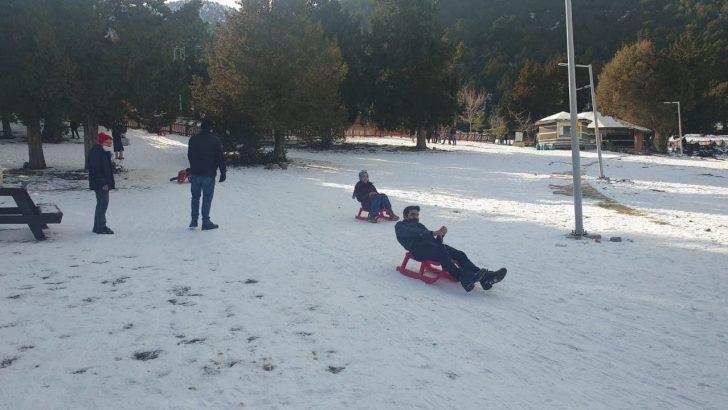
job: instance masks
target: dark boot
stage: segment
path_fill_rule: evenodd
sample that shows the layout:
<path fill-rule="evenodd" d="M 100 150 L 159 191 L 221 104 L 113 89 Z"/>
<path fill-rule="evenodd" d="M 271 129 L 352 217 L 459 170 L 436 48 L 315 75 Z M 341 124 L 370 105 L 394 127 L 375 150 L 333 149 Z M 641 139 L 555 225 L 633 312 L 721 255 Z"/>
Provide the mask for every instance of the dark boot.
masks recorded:
<path fill-rule="evenodd" d="M 488 290 L 492 288 L 493 285 L 503 280 L 507 273 L 507 268 L 502 268 L 496 271 L 490 271 L 483 269 L 486 273 L 484 277 L 480 281 L 481 285 L 484 290 Z"/>
<path fill-rule="evenodd" d="M 477 272 L 473 273 L 461 271 L 460 277 L 460 281 L 463 288 L 468 292 L 472 291 L 475 283 L 480 281 L 486 274 L 487 270 L 482 269 Z"/>
<path fill-rule="evenodd" d="M 216 224 L 210 221 L 206 222 L 204 222 L 201 229 L 204 231 L 205 230 L 210 230 L 217 229 L 219 226 Z"/>

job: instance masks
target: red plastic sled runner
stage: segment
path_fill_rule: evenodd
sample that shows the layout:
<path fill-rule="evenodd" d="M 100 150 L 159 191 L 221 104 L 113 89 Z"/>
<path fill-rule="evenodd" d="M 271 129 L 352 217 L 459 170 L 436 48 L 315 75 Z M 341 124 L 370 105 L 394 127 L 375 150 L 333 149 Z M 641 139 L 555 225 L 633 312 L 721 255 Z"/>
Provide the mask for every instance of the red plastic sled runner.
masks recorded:
<path fill-rule="evenodd" d="M 354 216 L 356 219 L 365 221 L 368 219 L 368 215 L 361 215 L 366 212 L 368 213 L 368 209 L 362 208 L 360 208 L 358 214 Z M 381 219 L 389 221 L 395 220 L 391 217 L 385 215 L 384 210 L 385 209 L 380 209 L 380 211 L 377 217 L 377 219 Z"/>
<path fill-rule="evenodd" d="M 406 276 L 416 279 L 418 279 L 428 284 L 433 284 L 441 278 L 444 278 L 454 282 L 458 281 L 455 278 L 442 268 L 439 262 L 430 260 L 418 261 L 408 252 L 407 252 L 401 265 L 396 267 L 397 271 Z M 419 271 L 415 271 L 407 268 L 407 263 L 412 260 L 420 263 Z"/>

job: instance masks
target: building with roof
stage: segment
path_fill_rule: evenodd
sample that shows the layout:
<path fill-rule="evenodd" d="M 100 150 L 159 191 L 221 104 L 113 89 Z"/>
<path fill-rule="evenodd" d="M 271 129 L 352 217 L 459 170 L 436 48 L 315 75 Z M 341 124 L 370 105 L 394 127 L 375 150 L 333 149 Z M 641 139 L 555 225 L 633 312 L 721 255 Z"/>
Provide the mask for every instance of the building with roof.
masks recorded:
<path fill-rule="evenodd" d="M 536 122 L 538 129 L 536 148 L 540 150 L 571 149 L 571 145 L 570 128 L 571 130 L 570 114 L 563 111 L 542 119 Z M 589 120 L 583 118 L 579 118 L 577 124 L 577 130 L 580 148 L 595 147 L 594 133 L 590 135 L 588 130 Z"/>
<path fill-rule="evenodd" d="M 646 152 L 649 148 L 652 131 L 644 127 L 637 125 L 609 116 L 597 113 L 595 122 L 594 112 L 583 112 L 578 115 L 578 130 L 581 148 L 590 148 L 596 146 L 595 128 L 598 123 L 603 148 L 619 151 L 626 150 L 638 152 Z M 539 126 L 537 149 L 571 149 L 570 128 L 570 114 L 563 111 L 535 122 Z"/>
<path fill-rule="evenodd" d="M 627 150 L 637 152 L 644 152 L 650 150 L 652 130 L 623 120 L 597 113 L 596 117 L 600 132 L 602 143 L 602 147 L 609 150 L 618 151 Z M 595 120 L 594 111 L 579 113 L 578 117 L 588 120 L 590 123 L 587 127 L 595 134 Z"/>

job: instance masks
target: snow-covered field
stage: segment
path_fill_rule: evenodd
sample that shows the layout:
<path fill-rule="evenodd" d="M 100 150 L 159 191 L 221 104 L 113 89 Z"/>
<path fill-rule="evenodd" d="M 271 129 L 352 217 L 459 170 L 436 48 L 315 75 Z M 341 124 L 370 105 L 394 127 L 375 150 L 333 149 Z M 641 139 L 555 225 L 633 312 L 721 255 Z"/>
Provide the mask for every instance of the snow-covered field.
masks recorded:
<path fill-rule="evenodd" d="M 392 149 L 412 142 L 398 139 L 366 140 L 383 147 L 331 152 L 289 151 L 293 163 L 288 170 L 230 169 L 227 182 L 217 185 L 211 216 L 222 228 L 207 232 L 189 230 L 189 187 L 168 180 L 186 165 L 186 138 L 130 131 L 131 144 L 107 214 L 114 236 L 91 234 L 94 199 L 84 180 L 72 180 L 60 173 L 43 177 L 6 177 L 6 182 L 26 182 L 36 202 L 54 202 L 64 211 L 63 224 L 50 226 L 48 241 L 36 243 L 27 227 L 0 225 L 0 409 L 165 409 L 234 408 L 271 409 L 565 409 L 726 409 L 728 400 L 728 161 L 605 154 L 605 171 L 611 182 L 595 180 L 598 170 L 594 153 L 583 153 L 585 229 L 602 240 L 565 238 L 574 226 L 569 184 L 570 152 L 545 152 L 506 146 L 463 143 L 421 153 Z M 509 267 L 507 279 L 490 290 L 465 293 L 457 283 L 441 282 L 431 286 L 402 276 L 393 269 L 405 254 L 395 239 L 392 223 L 369 224 L 352 218 L 359 207 L 350 195 L 360 169 L 366 169 L 380 191 L 389 194 L 398 214 L 408 204 L 421 204 L 421 221 L 433 229 L 449 226 L 446 242 L 467 252 L 476 263 L 489 268 Z M 45 146 L 47 165 L 65 171 L 81 167 L 82 145 L 67 143 Z M 24 143 L 0 143 L 0 167 L 17 168 L 28 158 Z"/>

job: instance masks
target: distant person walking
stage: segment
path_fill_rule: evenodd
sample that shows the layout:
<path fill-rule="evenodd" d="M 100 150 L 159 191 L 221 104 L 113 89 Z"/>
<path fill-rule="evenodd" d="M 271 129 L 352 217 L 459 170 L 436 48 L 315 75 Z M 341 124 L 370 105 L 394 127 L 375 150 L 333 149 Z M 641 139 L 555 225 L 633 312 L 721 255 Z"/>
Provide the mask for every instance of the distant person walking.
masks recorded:
<path fill-rule="evenodd" d="M 218 167 L 220 171 L 219 183 L 226 181 L 226 168 L 221 141 L 211 133 L 214 123 L 208 119 L 203 119 L 200 126 L 201 132 L 191 137 L 188 143 L 188 159 L 190 164 L 191 200 L 191 221 L 189 227 L 195 229 L 198 225 L 198 219 L 200 211 L 200 199 L 202 195 L 202 230 L 208 230 L 217 229 L 219 226 L 210 220 L 210 213 Z"/>
<path fill-rule="evenodd" d="M 455 127 L 451 127 L 449 133 L 449 139 L 448 143 L 454 145 L 456 145 L 457 141 L 457 131 Z"/>
<path fill-rule="evenodd" d="M 89 188 L 95 192 L 97 202 L 95 211 L 93 232 L 97 234 L 115 234 L 107 225 L 106 217 L 109 201 L 109 191 L 115 189 L 115 182 L 113 174 L 113 169 L 111 161 L 112 141 L 112 137 L 105 133 L 98 133 L 98 144 L 94 145 L 89 153 L 88 161 L 89 175 Z"/>
<path fill-rule="evenodd" d="M 81 139 L 78 131 L 79 123 L 76 121 L 72 121 L 70 122 L 71 138 Z"/>

